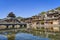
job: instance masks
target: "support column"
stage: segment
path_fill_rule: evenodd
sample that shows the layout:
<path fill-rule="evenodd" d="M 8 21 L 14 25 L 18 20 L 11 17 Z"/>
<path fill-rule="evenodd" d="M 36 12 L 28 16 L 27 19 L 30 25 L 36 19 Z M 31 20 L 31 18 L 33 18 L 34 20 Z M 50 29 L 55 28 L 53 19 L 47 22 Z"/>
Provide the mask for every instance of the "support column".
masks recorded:
<path fill-rule="evenodd" d="M 20 28 L 22 28 L 22 25 L 20 25 Z"/>
<path fill-rule="evenodd" d="M 8 26 L 10 25 L 6 25 L 6 29 L 8 29 Z"/>
<path fill-rule="evenodd" d="M 12 25 L 12 28 L 14 28 L 14 25 Z"/>
<path fill-rule="evenodd" d="M 15 32 L 15 25 L 12 25 L 12 27 L 14 30 L 13 31 Z"/>
<path fill-rule="evenodd" d="M 27 25 L 25 23 L 24 28 L 27 28 Z"/>

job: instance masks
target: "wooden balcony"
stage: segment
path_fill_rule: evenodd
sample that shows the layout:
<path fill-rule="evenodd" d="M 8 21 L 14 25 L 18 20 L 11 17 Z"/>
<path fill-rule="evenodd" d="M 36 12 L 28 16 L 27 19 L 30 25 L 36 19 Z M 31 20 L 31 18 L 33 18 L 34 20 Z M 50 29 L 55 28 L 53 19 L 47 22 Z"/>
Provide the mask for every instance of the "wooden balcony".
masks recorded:
<path fill-rule="evenodd" d="M 43 27 L 60 27 L 60 25 L 58 24 L 48 24 L 46 25 L 38 25 L 36 26 Z"/>
<path fill-rule="evenodd" d="M 54 19 L 58 19 L 60 17 L 47 17 L 43 19 L 45 20 L 49 20 Z"/>

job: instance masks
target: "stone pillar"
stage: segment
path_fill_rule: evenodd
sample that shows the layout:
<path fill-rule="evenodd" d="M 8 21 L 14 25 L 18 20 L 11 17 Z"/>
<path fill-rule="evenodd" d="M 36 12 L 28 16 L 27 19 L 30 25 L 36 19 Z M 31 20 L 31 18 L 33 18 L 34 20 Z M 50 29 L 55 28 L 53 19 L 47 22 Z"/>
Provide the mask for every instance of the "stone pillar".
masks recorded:
<path fill-rule="evenodd" d="M 22 28 L 22 25 L 20 25 L 20 28 Z"/>
<path fill-rule="evenodd" d="M 14 28 L 14 25 L 12 25 L 12 28 Z"/>
<path fill-rule="evenodd" d="M 8 29 L 9 25 L 6 25 L 6 29 Z"/>
<path fill-rule="evenodd" d="M 27 28 L 27 25 L 25 23 L 24 28 Z"/>

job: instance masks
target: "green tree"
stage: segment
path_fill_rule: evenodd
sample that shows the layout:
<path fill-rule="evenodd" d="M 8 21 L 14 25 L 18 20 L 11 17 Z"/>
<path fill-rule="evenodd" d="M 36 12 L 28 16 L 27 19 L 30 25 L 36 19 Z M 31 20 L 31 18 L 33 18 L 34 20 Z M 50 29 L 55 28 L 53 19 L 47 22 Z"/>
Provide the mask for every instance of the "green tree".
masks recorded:
<path fill-rule="evenodd" d="M 39 14 L 43 15 L 47 12 L 42 12 Z"/>
<path fill-rule="evenodd" d="M 57 7 L 56 10 L 60 10 L 60 7 Z"/>
<path fill-rule="evenodd" d="M 54 12 L 53 8 L 52 10 L 48 11 L 50 12 Z"/>

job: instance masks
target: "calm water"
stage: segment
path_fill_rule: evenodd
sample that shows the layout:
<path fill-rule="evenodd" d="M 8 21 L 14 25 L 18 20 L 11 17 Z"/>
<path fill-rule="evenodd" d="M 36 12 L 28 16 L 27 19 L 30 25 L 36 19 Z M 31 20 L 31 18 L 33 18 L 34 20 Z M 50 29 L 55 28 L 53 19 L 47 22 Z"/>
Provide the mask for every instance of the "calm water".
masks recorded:
<path fill-rule="evenodd" d="M 36 36 L 31 35 L 33 34 L 22 33 L 18 33 L 16 36 L 15 40 L 50 40 L 47 38 L 43 38 Z"/>
<path fill-rule="evenodd" d="M 15 40 L 50 40 L 47 38 L 43 38 L 36 36 L 31 35 L 33 34 L 23 33 L 18 33 L 17 35 L 16 33 Z M 0 36 L 0 40 L 8 40 L 7 36 L 1 35 Z"/>
<path fill-rule="evenodd" d="M 7 36 L 1 35 L 0 36 L 0 40 L 7 40 Z"/>

